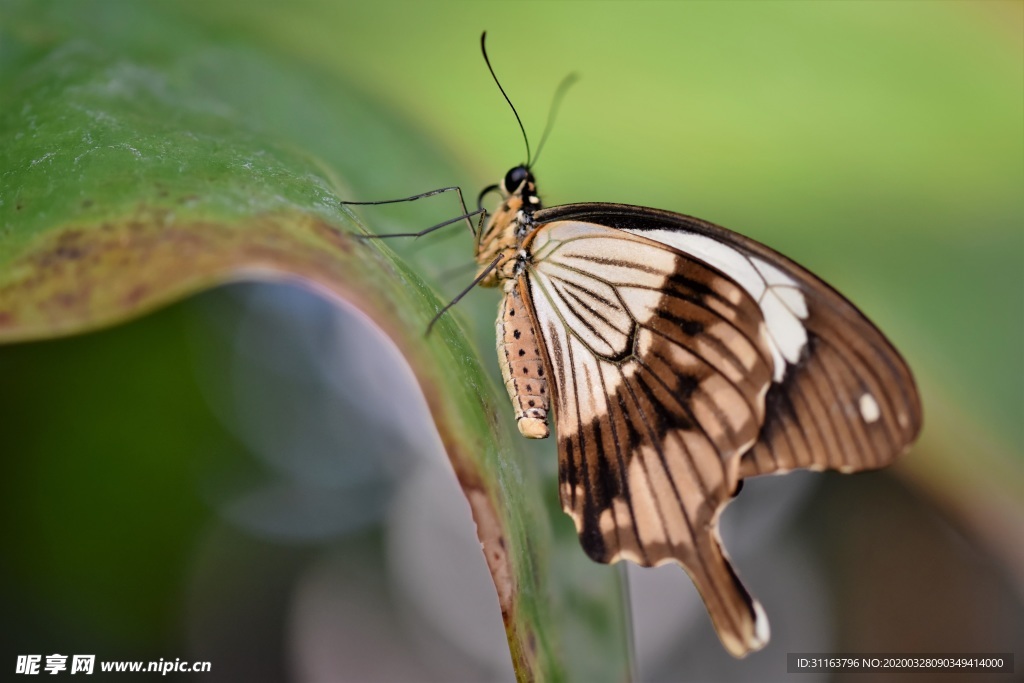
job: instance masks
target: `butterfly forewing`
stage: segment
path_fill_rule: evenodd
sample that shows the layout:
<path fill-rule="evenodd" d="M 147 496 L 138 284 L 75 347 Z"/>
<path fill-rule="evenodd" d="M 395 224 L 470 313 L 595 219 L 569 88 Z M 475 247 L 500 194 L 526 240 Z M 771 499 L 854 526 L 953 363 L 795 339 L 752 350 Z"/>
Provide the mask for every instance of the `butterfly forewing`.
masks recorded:
<path fill-rule="evenodd" d="M 586 552 L 600 562 L 628 559 L 648 567 L 672 561 L 682 563 L 695 582 L 726 645 L 737 655 L 760 646 L 766 638 L 764 620 L 728 563 L 717 536 L 717 515 L 736 489 L 741 455 L 757 440 L 764 415 L 764 399 L 772 378 L 772 358 L 766 329 L 756 301 L 744 289 L 709 266 L 651 240 L 591 223 L 560 221 L 543 226 L 530 243 L 532 264 L 521 281 L 548 354 L 554 386 L 560 461 L 560 493 L 564 509 L 573 517 Z"/>

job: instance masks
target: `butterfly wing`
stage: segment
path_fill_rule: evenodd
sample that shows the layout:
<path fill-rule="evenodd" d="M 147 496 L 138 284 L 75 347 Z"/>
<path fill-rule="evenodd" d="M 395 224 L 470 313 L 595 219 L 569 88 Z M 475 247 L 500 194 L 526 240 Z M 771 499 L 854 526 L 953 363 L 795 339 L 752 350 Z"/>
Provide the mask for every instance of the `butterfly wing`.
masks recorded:
<path fill-rule="evenodd" d="M 684 566 L 698 587 L 725 647 L 738 656 L 759 648 L 767 641 L 767 623 L 759 606 L 741 585 L 719 543 L 716 520 L 743 477 L 804 467 L 848 471 L 883 466 L 907 448 L 920 429 L 921 413 L 914 382 L 903 360 L 876 328 L 840 295 L 798 265 L 758 243 L 708 223 L 677 214 L 621 205 L 587 204 L 548 208 L 534 215 L 540 226 L 531 241 L 532 264 L 518 283 L 544 341 L 554 385 L 560 464 L 560 493 L 564 509 L 573 517 L 584 549 L 597 561 L 612 562 L 625 558 L 649 566 L 675 560 Z"/>
<path fill-rule="evenodd" d="M 744 454 L 739 476 L 744 477 L 803 468 L 849 472 L 884 467 L 909 448 L 921 430 L 922 416 L 919 396 L 909 367 L 884 335 L 848 300 L 804 268 L 760 243 L 705 221 L 675 213 L 625 205 L 605 204 L 580 204 L 554 208 L 543 220 L 570 220 L 592 222 L 652 239 L 701 259 L 740 283 L 757 299 L 768 324 L 774 362 L 773 381 L 766 398 L 765 417 L 757 443 Z"/>
<path fill-rule="evenodd" d="M 743 588 L 720 545 L 717 529 L 718 514 L 737 488 L 741 456 L 757 441 L 764 418 L 765 397 L 772 380 L 772 357 L 764 321 L 756 301 L 739 286 L 708 265 L 648 239 L 590 223 L 560 222 L 541 227 L 532 240 L 532 265 L 518 283 L 544 342 L 554 391 L 559 449 L 560 496 L 564 508 L 574 520 L 584 549 L 596 561 L 613 562 L 626 558 L 648 567 L 674 561 L 682 564 L 698 587 L 725 646 L 737 656 L 759 648 L 767 641 L 767 623 L 759 606 Z"/>

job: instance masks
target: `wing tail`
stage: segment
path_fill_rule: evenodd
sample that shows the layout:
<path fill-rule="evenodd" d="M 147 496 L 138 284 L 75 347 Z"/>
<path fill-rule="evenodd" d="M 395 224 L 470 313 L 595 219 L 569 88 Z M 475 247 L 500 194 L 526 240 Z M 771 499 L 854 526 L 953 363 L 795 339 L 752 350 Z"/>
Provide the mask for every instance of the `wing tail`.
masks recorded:
<path fill-rule="evenodd" d="M 702 561 L 684 566 L 702 597 L 717 633 L 724 647 L 734 656 L 739 658 L 761 649 L 767 644 L 770 634 L 768 620 L 759 602 L 751 596 L 737 576 L 715 533 L 710 533 L 697 539 L 697 552 Z"/>

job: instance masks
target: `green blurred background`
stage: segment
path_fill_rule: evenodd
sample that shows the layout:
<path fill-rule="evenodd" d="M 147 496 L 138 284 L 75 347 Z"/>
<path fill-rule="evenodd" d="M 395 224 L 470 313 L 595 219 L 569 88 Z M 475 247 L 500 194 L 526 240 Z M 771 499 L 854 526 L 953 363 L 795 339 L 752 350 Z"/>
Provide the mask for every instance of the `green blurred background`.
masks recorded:
<path fill-rule="evenodd" d="M 193 31 L 209 48 L 192 65 L 197 86 L 224 95 L 240 123 L 339 172 L 339 196 L 383 200 L 456 183 L 471 197 L 525 157 L 520 134 L 478 53 L 479 32 L 488 29 L 491 60 L 536 145 L 557 83 L 571 70 L 583 76 L 567 97 L 536 172 L 546 204 L 612 200 L 698 215 L 763 241 L 818 273 L 859 305 L 901 350 L 918 376 L 926 430 L 909 456 L 884 474 L 791 476 L 753 484 L 726 517 L 726 543 L 774 622 L 774 641 L 765 652 L 735 663 L 721 651 L 681 572 L 643 572 L 632 590 L 641 680 L 784 680 L 786 651 L 1011 651 L 1024 641 L 1024 454 L 1024 295 L 1019 266 L 1024 247 L 1024 4 L 1017 2 L 376 2 L 188 2 L 0 3 L 0 82 L 15 82 L 24 44 L 49 35 L 116 35 L 114 43 L 159 61 L 176 31 Z M 442 457 L 415 401 L 377 395 L 385 368 L 346 375 L 375 355 L 365 337 L 349 337 L 354 318 L 293 288 L 238 286 L 201 296 L 124 327 L 80 337 L 0 348 L 0 413 L 4 427 L 0 575 L 5 633 L 4 668 L 24 653 L 92 652 L 109 659 L 210 658 L 217 673 L 196 680 L 486 680 L 511 678 L 497 613 L 455 482 L 444 482 Z M 470 238 L 457 229 L 398 249 L 449 299 L 469 280 Z M 379 233 L 425 226 L 455 215 L 453 197 L 358 212 Z M 495 292 L 476 291 L 458 312 L 492 369 Z M 464 534 L 451 544 L 404 520 L 446 518 Z M 245 69 L 251 54 L 305 76 L 295 82 Z M 527 444 L 524 451 L 549 475 L 555 470 L 551 444 Z M 477 578 L 452 581 L 453 564 L 474 565 Z M 0 172 L 15 183 L 19 172 L 0 157 Z M 572 536 L 567 517 L 555 534 Z M 772 524 L 756 524 L 769 508 Z"/>

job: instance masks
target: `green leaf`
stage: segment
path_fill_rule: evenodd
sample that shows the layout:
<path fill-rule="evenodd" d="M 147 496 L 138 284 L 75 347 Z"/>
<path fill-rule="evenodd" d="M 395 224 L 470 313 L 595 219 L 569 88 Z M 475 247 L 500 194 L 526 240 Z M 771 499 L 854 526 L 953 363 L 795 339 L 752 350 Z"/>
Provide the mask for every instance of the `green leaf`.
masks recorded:
<path fill-rule="evenodd" d="M 438 150 L 408 123 L 333 76 L 246 42 L 243 35 L 216 35 L 146 5 L 97 3 L 15 3 L 0 14 L 0 99 L 0 148 L 5 151 L 0 187 L 0 342 L 29 341 L 79 333 L 121 323 L 222 283 L 244 280 L 288 281 L 360 309 L 391 339 L 407 360 L 423 391 L 456 474 L 472 510 L 505 621 L 512 660 L 520 680 L 557 680 L 567 676 L 624 678 L 625 629 L 613 572 L 559 574 L 541 484 L 509 436 L 506 402 L 497 397 L 460 323 L 446 315 L 427 339 L 422 334 L 441 301 L 413 269 L 378 242 L 359 239 L 364 230 L 340 198 L 395 196 L 428 169 L 436 171 Z M 582 556 L 572 538 L 558 542 L 576 553 L 565 562 L 575 565 Z M 573 611 L 584 599 L 590 612 Z"/>

